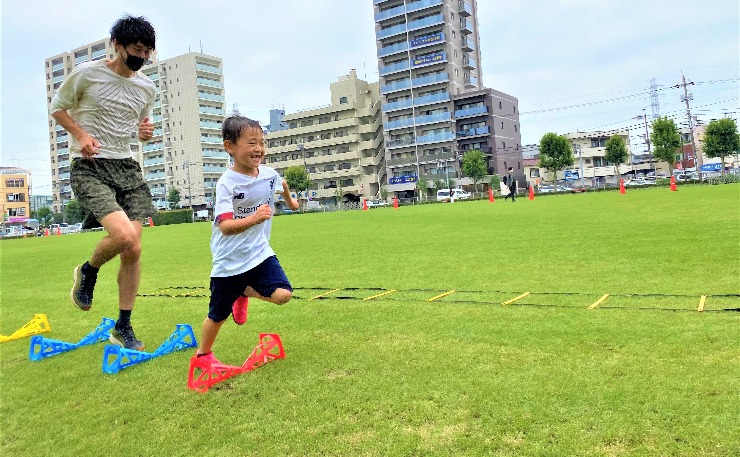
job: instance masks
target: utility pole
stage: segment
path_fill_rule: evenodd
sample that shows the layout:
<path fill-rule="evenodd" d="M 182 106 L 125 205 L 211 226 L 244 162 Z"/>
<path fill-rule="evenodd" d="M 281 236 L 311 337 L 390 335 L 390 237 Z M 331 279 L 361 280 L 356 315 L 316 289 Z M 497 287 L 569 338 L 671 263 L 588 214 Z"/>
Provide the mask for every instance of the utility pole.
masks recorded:
<path fill-rule="evenodd" d="M 693 95 L 687 92 L 687 85 L 694 85 L 693 80 L 687 83 L 685 77 L 682 72 L 682 82 L 672 87 L 675 88 L 683 88 L 684 92 L 680 100 L 685 102 L 692 147 L 695 161 L 695 167 L 700 179 L 701 179 L 701 167 L 703 164 L 703 159 L 701 154 L 697 150 L 694 135 L 694 127 L 690 109 L 690 101 L 693 100 Z"/>
<path fill-rule="evenodd" d="M 183 165 L 188 171 L 188 201 L 189 207 L 192 213 L 192 201 L 191 182 L 190 161 L 184 161 Z M 194 221 L 194 214 L 192 217 Z"/>

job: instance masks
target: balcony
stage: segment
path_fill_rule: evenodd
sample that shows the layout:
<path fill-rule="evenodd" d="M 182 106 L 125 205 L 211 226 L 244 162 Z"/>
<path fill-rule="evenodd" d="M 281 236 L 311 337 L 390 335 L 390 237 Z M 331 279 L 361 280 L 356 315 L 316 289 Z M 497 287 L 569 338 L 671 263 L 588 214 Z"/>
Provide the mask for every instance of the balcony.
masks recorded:
<path fill-rule="evenodd" d="M 409 48 L 414 49 L 423 47 L 439 43 L 443 43 L 445 40 L 445 36 L 443 32 L 439 32 L 420 38 L 414 39 L 409 42 Z"/>
<path fill-rule="evenodd" d="M 414 118 L 403 119 L 384 123 L 384 130 L 392 130 L 406 127 L 414 125 Z"/>
<path fill-rule="evenodd" d="M 405 23 L 400 24 L 390 27 L 381 29 L 376 32 L 376 37 L 378 40 L 389 37 L 401 34 L 406 33 L 407 29 Z"/>
<path fill-rule="evenodd" d="M 414 145 L 416 142 L 415 138 L 404 138 L 400 139 L 396 139 L 386 142 L 386 148 L 394 148 L 408 146 L 410 145 Z"/>
<path fill-rule="evenodd" d="M 409 165 L 417 163 L 417 160 L 415 156 L 411 156 L 413 157 L 406 157 L 391 159 L 387 160 L 387 165 L 390 166 L 398 166 Z"/>
<path fill-rule="evenodd" d="M 67 146 L 66 148 L 59 148 L 57 152 L 59 154 L 57 155 L 62 155 L 69 154 L 70 150 Z"/>
<path fill-rule="evenodd" d="M 160 122 L 163 120 L 163 116 L 160 114 L 154 114 L 152 118 L 152 122 Z"/>
<path fill-rule="evenodd" d="M 223 144 L 223 139 L 219 136 L 201 135 L 201 141 L 202 143 L 213 144 Z"/>
<path fill-rule="evenodd" d="M 148 166 L 160 165 L 164 165 L 165 163 L 164 157 L 157 157 L 159 158 L 148 159 L 150 160 L 145 160 L 143 163 L 145 167 Z"/>
<path fill-rule="evenodd" d="M 148 181 L 161 179 L 165 179 L 166 175 L 165 172 L 153 172 L 155 173 L 150 173 L 145 175 L 145 180 Z"/>
<path fill-rule="evenodd" d="M 57 83 L 63 81 L 64 79 L 64 75 L 60 75 L 53 78 L 53 83 Z"/>
<path fill-rule="evenodd" d="M 458 139 L 461 138 L 489 135 L 490 131 L 490 126 L 484 126 L 482 127 L 472 128 L 460 130 L 456 132 Z"/>
<path fill-rule="evenodd" d="M 202 151 L 202 157 L 207 158 L 213 158 L 228 159 L 229 156 L 227 152 L 223 151 L 211 150 L 206 149 Z"/>
<path fill-rule="evenodd" d="M 210 73 L 215 74 L 222 74 L 222 70 L 220 68 L 210 65 L 202 63 L 196 63 L 196 70 Z"/>
<path fill-rule="evenodd" d="M 201 99 L 220 102 L 224 102 L 224 96 L 223 96 L 216 94 L 198 91 L 198 98 Z"/>
<path fill-rule="evenodd" d="M 381 11 L 375 14 L 375 22 L 379 22 L 386 19 L 399 16 L 404 14 L 406 10 L 405 5 L 401 5 L 396 7 Z"/>
<path fill-rule="evenodd" d="M 465 20 L 461 20 L 461 32 L 464 34 L 469 34 L 473 33 L 473 25 L 471 21 L 467 19 L 463 19 Z"/>
<path fill-rule="evenodd" d="M 214 80 L 206 78 L 197 77 L 196 80 L 197 84 L 209 87 L 224 88 L 223 83 L 217 80 Z"/>
<path fill-rule="evenodd" d="M 397 43 L 393 45 L 383 47 L 378 50 L 378 57 L 382 57 L 398 53 L 407 51 L 409 48 L 409 43 L 405 41 L 401 43 Z"/>
<path fill-rule="evenodd" d="M 420 106 L 429 104 L 445 102 L 450 100 L 450 96 L 448 92 L 443 92 L 445 93 L 440 93 L 428 95 L 420 97 L 414 99 L 413 106 Z"/>
<path fill-rule="evenodd" d="M 59 180 L 69 180 L 70 178 L 70 173 L 68 172 L 66 173 L 58 173 L 60 174 L 58 176 Z"/>
<path fill-rule="evenodd" d="M 76 57 L 75 58 L 75 65 L 88 61 L 90 59 L 88 54 L 87 54 Z"/>
<path fill-rule="evenodd" d="M 445 142 L 453 140 L 455 138 L 455 134 L 451 132 L 444 132 L 442 133 L 422 136 L 418 136 L 416 139 L 417 144 L 425 144 L 441 142 Z"/>
<path fill-rule="evenodd" d="M 427 8 L 434 6 L 441 5 L 444 3 L 443 0 L 420 0 L 413 2 L 406 4 L 406 11 L 409 13 Z"/>
<path fill-rule="evenodd" d="M 162 142 L 156 142 L 158 143 L 153 143 L 145 145 L 142 149 L 143 152 L 149 152 L 157 150 L 163 150 L 164 148 L 164 143 Z"/>
<path fill-rule="evenodd" d="M 411 31 L 424 28 L 430 26 L 444 23 L 444 19 L 442 14 L 436 15 L 413 21 L 409 22 L 407 25 L 407 30 Z M 437 2 L 442 4 L 441 0 Z M 422 1 L 418 3 L 423 3 Z M 407 7 L 411 5 L 407 5 Z"/>
<path fill-rule="evenodd" d="M 463 17 L 467 17 L 472 15 L 472 6 L 468 3 L 464 1 L 460 0 L 458 3 L 458 14 Z"/>
<path fill-rule="evenodd" d="M 408 89 L 411 87 L 411 80 L 407 79 L 403 80 L 390 83 L 381 87 L 381 94 L 384 94 L 397 91 Z"/>
<path fill-rule="evenodd" d="M 442 113 L 429 115 L 421 116 L 416 117 L 415 122 L 416 125 L 431 124 L 433 123 L 446 122 L 451 120 L 451 114 L 448 112 Z"/>
<path fill-rule="evenodd" d="M 199 113 L 202 114 L 224 116 L 225 114 L 224 110 L 218 108 L 203 106 L 199 106 Z"/>
<path fill-rule="evenodd" d="M 221 130 L 222 128 L 222 124 L 217 122 L 207 121 L 201 120 L 200 123 L 200 127 L 203 128 L 208 129 Z"/>
<path fill-rule="evenodd" d="M 410 67 L 409 60 L 404 60 L 406 61 L 397 62 L 380 68 L 379 72 L 381 76 L 409 69 Z"/>
<path fill-rule="evenodd" d="M 166 194 L 164 187 L 156 187 L 151 189 L 150 188 L 151 195 L 154 196 L 162 196 Z"/>
<path fill-rule="evenodd" d="M 422 77 L 413 79 L 411 82 L 413 87 L 418 87 L 437 83 L 449 81 L 449 73 L 438 73 L 436 74 L 429 75 Z"/>
<path fill-rule="evenodd" d="M 96 60 L 98 59 L 106 56 L 106 51 L 103 47 L 103 49 L 97 50 L 92 53 L 92 60 Z"/>
<path fill-rule="evenodd" d="M 65 142 L 67 142 L 69 138 L 68 134 L 64 133 L 66 134 L 60 135 L 58 135 L 57 138 L 56 142 L 57 144 Z"/>
<path fill-rule="evenodd" d="M 455 118 L 460 118 L 474 116 L 482 115 L 488 113 L 488 107 L 484 105 L 479 106 L 458 110 L 455 111 Z"/>
<path fill-rule="evenodd" d="M 388 112 L 408 108 L 413 106 L 412 100 L 410 99 L 405 99 L 393 102 L 383 104 L 381 109 L 385 112 Z"/>
<path fill-rule="evenodd" d="M 413 58 L 413 67 L 417 67 L 444 62 L 447 62 L 446 52 L 443 51 L 435 53 Z"/>
<path fill-rule="evenodd" d="M 63 161 L 59 161 L 58 164 L 58 169 L 67 168 L 70 166 L 70 162 L 69 160 L 65 160 Z"/>
<path fill-rule="evenodd" d="M 472 52 L 476 49 L 473 44 L 473 40 L 467 38 L 467 37 L 463 36 L 462 38 L 461 36 L 461 42 L 462 50 L 468 52 Z"/>
<path fill-rule="evenodd" d="M 463 60 L 463 67 L 467 69 L 473 69 L 477 67 L 477 60 L 471 57 L 464 57 Z"/>
<path fill-rule="evenodd" d="M 465 79 L 465 87 L 468 88 L 473 88 L 478 86 L 478 82 L 476 77 L 472 77 L 472 76 Z"/>
<path fill-rule="evenodd" d="M 223 166 L 218 166 L 204 165 L 203 168 L 203 172 L 206 173 L 217 173 L 221 174 L 227 170 L 227 167 Z"/>
<path fill-rule="evenodd" d="M 158 128 L 153 131 L 153 135 L 151 136 L 155 137 L 163 135 L 164 131 L 162 128 Z"/>
<path fill-rule="evenodd" d="M 54 64 L 52 67 L 52 71 L 54 72 L 60 70 L 64 68 L 64 63 L 62 62 L 60 63 Z"/>
<path fill-rule="evenodd" d="M 159 75 L 158 73 L 154 73 L 150 75 L 144 75 L 147 76 L 151 81 L 155 82 L 159 80 Z"/>

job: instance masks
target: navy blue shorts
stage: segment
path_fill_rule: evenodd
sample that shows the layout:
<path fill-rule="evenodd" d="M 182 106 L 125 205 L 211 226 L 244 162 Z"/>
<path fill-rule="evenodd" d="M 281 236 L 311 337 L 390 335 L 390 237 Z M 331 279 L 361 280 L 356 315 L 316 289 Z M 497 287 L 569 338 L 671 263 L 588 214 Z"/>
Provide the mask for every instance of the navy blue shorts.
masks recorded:
<path fill-rule="evenodd" d="M 208 317 L 215 322 L 220 322 L 228 318 L 232 311 L 232 306 L 238 297 L 242 295 L 247 286 L 250 286 L 263 297 L 270 297 L 278 289 L 283 289 L 293 292 L 292 287 L 276 256 L 271 256 L 254 268 L 238 275 L 227 277 L 211 277 L 210 284 L 211 294 Z"/>

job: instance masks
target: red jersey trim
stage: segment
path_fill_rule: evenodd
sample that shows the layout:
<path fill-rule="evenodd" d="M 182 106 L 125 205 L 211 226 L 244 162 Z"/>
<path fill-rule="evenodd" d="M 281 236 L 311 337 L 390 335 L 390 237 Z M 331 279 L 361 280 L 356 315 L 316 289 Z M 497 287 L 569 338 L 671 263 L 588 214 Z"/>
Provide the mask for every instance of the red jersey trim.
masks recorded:
<path fill-rule="evenodd" d="M 229 213 L 224 213 L 217 216 L 215 222 L 218 223 L 224 220 L 234 219 L 234 215 L 233 212 L 227 212 Z"/>

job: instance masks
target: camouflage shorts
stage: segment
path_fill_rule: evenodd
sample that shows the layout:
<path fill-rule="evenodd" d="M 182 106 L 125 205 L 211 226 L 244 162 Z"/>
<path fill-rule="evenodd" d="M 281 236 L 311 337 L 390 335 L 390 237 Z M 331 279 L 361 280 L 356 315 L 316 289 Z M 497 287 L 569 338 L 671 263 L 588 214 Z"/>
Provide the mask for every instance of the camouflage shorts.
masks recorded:
<path fill-rule="evenodd" d="M 88 159 L 74 158 L 71 165 L 71 186 L 76 198 L 87 214 L 83 226 L 87 228 L 100 226 L 100 222 L 107 215 L 117 211 L 124 211 L 130 220 L 141 220 L 157 213 L 151 201 L 151 193 L 143 177 L 140 165 L 133 159 Z"/>

